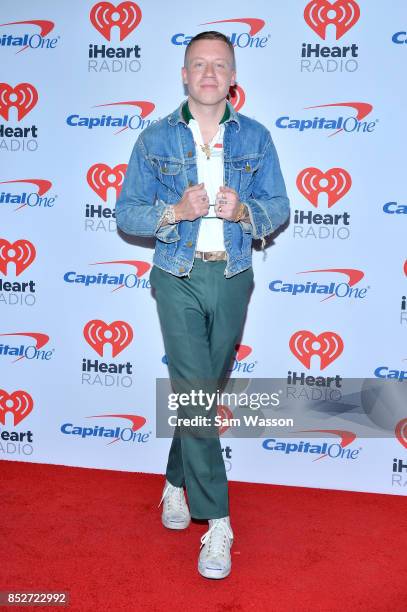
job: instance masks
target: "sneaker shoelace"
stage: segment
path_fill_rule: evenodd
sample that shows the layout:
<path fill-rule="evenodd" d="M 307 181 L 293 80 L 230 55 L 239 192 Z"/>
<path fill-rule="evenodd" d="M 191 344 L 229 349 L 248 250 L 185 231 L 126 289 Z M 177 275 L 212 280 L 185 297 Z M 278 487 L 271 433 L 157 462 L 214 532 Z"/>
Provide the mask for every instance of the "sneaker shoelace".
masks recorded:
<path fill-rule="evenodd" d="M 201 549 L 206 544 L 208 544 L 208 554 L 215 557 L 223 555 L 226 549 L 227 541 L 233 540 L 233 533 L 226 522 L 227 521 L 218 521 L 213 523 L 209 529 L 201 538 Z"/>
<path fill-rule="evenodd" d="M 178 511 L 176 510 L 183 511 L 184 509 L 184 502 L 183 487 L 175 487 L 169 484 L 165 488 L 161 499 L 158 506 L 159 508 L 164 499 L 165 501 L 166 509 L 170 511 L 173 510 Z"/>

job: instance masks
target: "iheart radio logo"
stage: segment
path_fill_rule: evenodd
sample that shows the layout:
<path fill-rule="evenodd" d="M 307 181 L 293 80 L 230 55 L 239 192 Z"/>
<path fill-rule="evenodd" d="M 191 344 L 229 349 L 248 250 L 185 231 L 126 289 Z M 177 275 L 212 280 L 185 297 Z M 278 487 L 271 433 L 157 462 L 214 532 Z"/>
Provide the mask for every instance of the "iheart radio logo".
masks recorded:
<path fill-rule="evenodd" d="M 314 207 L 318 207 L 318 198 L 321 193 L 326 193 L 328 197 L 328 208 L 332 207 L 339 200 L 348 192 L 352 184 L 352 180 L 350 175 L 344 168 L 335 167 L 328 170 L 324 173 L 320 169 L 313 167 L 303 169 L 298 175 L 296 182 L 297 188 L 302 194 Z"/>
<path fill-rule="evenodd" d="M 404 268 L 403 266 L 404 273 L 407 277 L 407 258 L 406 261 L 404 263 Z"/>
<path fill-rule="evenodd" d="M 336 27 L 336 39 L 338 40 L 349 30 L 354 26 L 359 19 L 360 15 L 360 10 L 359 6 L 355 0 L 338 0 L 332 3 L 326 0 L 311 0 L 304 9 L 304 17 L 307 24 L 314 32 L 324 40 L 326 37 L 326 29 L 329 24 L 334 24 Z"/>
<path fill-rule="evenodd" d="M 307 369 L 311 369 L 311 360 L 312 356 L 316 355 L 320 357 L 320 369 L 323 370 L 339 357 L 343 351 L 344 347 L 343 341 L 339 335 L 330 331 L 323 332 L 317 336 L 308 330 L 300 330 L 292 335 L 289 342 L 289 346 L 291 351 L 294 355 Z"/>
<path fill-rule="evenodd" d="M 236 352 L 235 359 L 240 362 L 250 355 L 252 351 L 252 349 L 249 345 L 236 344 L 235 347 Z"/>
<path fill-rule="evenodd" d="M 245 93 L 242 87 L 238 85 L 235 85 L 230 87 L 229 91 L 228 98 L 234 109 L 237 112 L 242 108 L 245 102 Z"/>
<path fill-rule="evenodd" d="M 22 273 L 25 269 L 29 267 L 34 260 L 36 255 L 36 251 L 34 245 L 27 240 L 22 239 L 11 243 L 4 239 L 0 238 L 0 272 L 7 276 L 8 265 L 11 261 L 15 263 L 16 276 Z"/>
<path fill-rule="evenodd" d="M 102 358 L 105 344 L 111 344 L 112 348 L 112 357 L 116 357 L 120 353 L 129 345 L 133 338 L 133 331 L 130 325 L 123 321 L 114 321 L 109 325 L 101 320 L 90 320 L 85 326 L 83 332 L 86 341 Z"/>
<path fill-rule="evenodd" d="M 6 426 L 6 413 L 9 412 L 13 415 L 14 421 L 14 426 L 16 426 L 32 412 L 34 404 L 32 397 L 25 391 L 19 389 L 10 394 L 0 388 L 0 423 Z"/>
<path fill-rule="evenodd" d="M 142 13 L 140 8 L 135 2 L 125 1 L 115 6 L 109 2 L 100 2 L 94 5 L 90 12 L 90 19 L 92 24 L 102 35 L 106 40 L 111 41 L 111 30 L 113 26 L 118 26 L 120 34 L 120 41 L 124 40 L 139 24 L 142 17 Z"/>
<path fill-rule="evenodd" d="M 101 163 L 97 163 L 90 167 L 87 173 L 87 182 L 94 192 L 107 203 L 107 192 L 109 188 L 113 188 L 116 193 L 116 199 L 119 197 L 125 174 L 127 168 L 127 164 L 119 164 L 112 168 L 105 164 Z"/>
<path fill-rule="evenodd" d="M 407 450 L 407 418 L 405 418 L 398 422 L 395 428 L 395 434 L 397 439 L 403 447 L 404 446 Z"/>
<path fill-rule="evenodd" d="M 22 120 L 34 107 L 37 103 L 38 99 L 38 93 L 35 87 L 29 83 L 21 83 L 12 88 L 8 83 L 0 83 L 0 116 L 4 118 L 7 122 L 9 119 L 9 111 L 11 107 L 15 107 L 17 110 L 18 121 Z"/>

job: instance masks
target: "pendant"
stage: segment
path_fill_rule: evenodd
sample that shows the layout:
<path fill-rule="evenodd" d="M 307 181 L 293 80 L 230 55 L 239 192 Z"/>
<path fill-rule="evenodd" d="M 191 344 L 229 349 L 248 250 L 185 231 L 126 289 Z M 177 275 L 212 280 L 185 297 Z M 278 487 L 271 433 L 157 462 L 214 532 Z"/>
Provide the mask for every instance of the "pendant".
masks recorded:
<path fill-rule="evenodd" d="M 209 145 L 207 144 L 203 145 L 200 145 L 202 151 L 206 154 L 206 157 L 209 161 L 211 154 L 211 150 Z"/>

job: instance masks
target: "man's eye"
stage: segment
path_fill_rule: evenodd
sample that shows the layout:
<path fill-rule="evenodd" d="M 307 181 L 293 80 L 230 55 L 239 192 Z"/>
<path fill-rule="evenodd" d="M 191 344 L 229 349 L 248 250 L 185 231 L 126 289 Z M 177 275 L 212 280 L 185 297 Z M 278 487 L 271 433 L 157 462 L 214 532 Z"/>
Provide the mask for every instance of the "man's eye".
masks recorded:
<path fill-rule="evenodd" d="M 224 69 L 226 66 L 224 63 L 218 63 L 215 65 L 219 68 L 220 68 Z"/>

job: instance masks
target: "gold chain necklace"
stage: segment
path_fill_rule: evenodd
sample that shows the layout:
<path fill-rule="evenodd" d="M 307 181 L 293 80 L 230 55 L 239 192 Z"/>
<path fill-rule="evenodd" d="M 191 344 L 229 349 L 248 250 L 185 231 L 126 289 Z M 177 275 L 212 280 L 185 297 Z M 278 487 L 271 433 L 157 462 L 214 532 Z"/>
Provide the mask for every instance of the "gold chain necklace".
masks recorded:
<path fill-rule="evenodd" d="M 211 149 L 209 144 L 203 144 L 205 145 L 200 145 L 201 150 L 205 153 L 207 160 L 209 160 L 211 156 Z"/>

